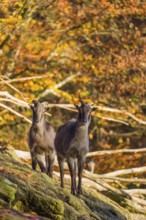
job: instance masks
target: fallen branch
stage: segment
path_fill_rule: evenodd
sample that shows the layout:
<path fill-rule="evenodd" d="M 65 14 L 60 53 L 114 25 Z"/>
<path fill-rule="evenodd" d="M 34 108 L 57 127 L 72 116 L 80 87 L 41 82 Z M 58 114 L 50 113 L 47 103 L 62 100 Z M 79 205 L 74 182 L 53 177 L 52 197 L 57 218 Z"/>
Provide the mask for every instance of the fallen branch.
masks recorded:
<path fill-rule="evenodd" d="M 146 208 L 146 202 L 145 200 L 132 196 L 131 199 L 135 202 L 143 206 L 145 206 L 144 208 Z M 145 213 L 146 215 L 146 212 Z M 146 209 L 145 209 L 145 210 L 146 210 Z"/>
<path fill-rule="evenodd" d="M 128 199 L 132 199 L 136 204 L 136 207 L 138 203 L 139 204 L 143 206 L 146 206 L 146 201 L 142 199 L 135 197 L 137 196 L 132 196 L 132 191 L 127 190 L 123 189 L 118 189 L 112 186 L 111 186 L 107 183 L 102 180 L 99 180 L 99 179 L 96 174 L 93 174 L 89 172 L 87 174 L 84 172 L 83 171 L 83 176 L 89 179 L 95 181 L 97 184 L 101 185 L 102 189 L 101 191 L 104 192 L 105 190 L 105 194 L 112 194 L 112 200 L 114 195 L 114 197 L 116 202 L 117 197 L 119 200 L 119 197 L 124 197 L 124 200 L 126 200 L 126 204 L 128 200 L 130 206 L 132 206 L 132 204 L 130 200 Z M 142 212 L 146 213 L 145 209 L 143 209 Z M 133 193 L 135 190 L 135 193 L 137 189 L 133 189 Z M 137 207 L 138 210 L 142 208 L 141 207 Z M 141 191 L 141 192 L 145 193 L 142 191 Z"/>
<path fill-rule="evenodd" d="M 115 198 L 119 197 L 126 198 L 126 200 L 128 200 L 131 205 L 132 207 L 132 205 L 129 199 L 131 199 L 135 202 L 135 206 L 137 204 L 144 205 L 142 206 L 146 205 L 146 201 L 135 196 L 132 195 L 144 195 L 146 194 L 146 190 L 144 189 L 125 189 L 121 188 L 119 189 L 109 185 L 106 181 L 107 178 L 102 175 L 100 175 L 94 174 L 88 171 L 84 170 L 83 173 L 83 186 L 85 183 L 85 185 L 91 188 L 99 191 L 103 193 L 113 194 Z M 30 154 L 29 152 L 25 152 L 20 150 L 16 150 L 16 152 L 17 156 L 21 157 L 24 159 L 30 159 Z M 70 176 L 69 174 L 65 174 L 65 179 L 66 181 L 70 181 Z M 59 177 L 61 175 L 57 172 L 54 172 L 55 176 Z M 57 160 L 55 160 L 55 166 L 59 167 L 58 166 Z M 69 171 L 67 170 L 66 170 L 67 172 Z M 137 180 L 138 182 L 138 179 Z M 146 180 L 145 181 L 146 183 Z"/>
<path fill-rule="evenodd" d="M 121 178 L 115 177 L 118 175 L 112 175 L 113 173 L 116 174 L 117 171 L 113 171 L 115 172 L 104 174 L 93 174 L 92 172 L 92 176 L 99 179 L 102 179 L 107 182 L 118 182 L 116 181 L 123 182 L 128 182 L 143 183 L 143 184 L 146 183 L 146 179 L 132 178 Z M 119 175 L 126 174 L 141 172 L 141 171 L 144 172 L 144 171 L 143 167 L 139 167 L 141 168 L 135 168 L 120 170 L 118 172 Z M 27 160 L 31 159 L 30 154 L 30 152 L 19 150 L 15 150 L 16 153 L 19 158 L 23 158 L 23 159 Z M 90 175 L 91 177 L 91 172 L 90 172 L 86 170 L 84 170 L 84 174 L 86 175 Z M 57 161 L 57 160 L 56 158 L 55 166 L 58 166 Z M 144 167 L 145 169 L 146 171 L 146 167 Z"/>
<path fill-rule="evenodd" d="M 128 194 L 133 195 L 137 194 L 135 195 L 139 194 L 142 195 L 146 195 L 146 189 L 141 189 L 137 188 L 139 189 L 131 189 L 125 190 Z"/>
<path fill-rule="evenodd" d="M 143 178 L 136 178 L 138 177 L 134 178 L 126 178 L 112 177 L 106 177 L 98 176 L 98 178 L 100 178 L 107 182 L 112 182 L 116 183 L 121 182 L 133 183 L 137 183 L 146 184 L 146 177 L 145 179 Z"/>
<path fill-rule="evenodd" d="M 141 173 L 146 172 L 146 166 L 142 166 L 144 167 L 133 168 L 127 169 L 119 170 L 105 174 L 102 174 L 102 177 L 115 177 L 120 175 L 124 175 L 137 173 Z"/>
<path fill-rule="evenodd" d="M 91 157 L 103 155 L 108 155 L 120 153 L 139 153 L 146 152 L 146 148 L 141 148 L 139 149 L 125 149 L 111 150 L 106 150 L 93 152 L 89 152 L 87 155 L 87 157 Z"/>
<path fill-rule="evenodd" d="M 124 206 L 128 204 L 132 209 L 133 205 L 138 212 L 146 214 L 145 208 L 146 204 L 146 201 L 135 196 L 131 195 L 132 194 L 130 190 L 126 192 L 126 190 L 120 189 L 116 189 L 115 187 L 111 187 L 110 185 L 106 183 L 102 180 L 97 179 L 99 178 L 94 178 L 89 175 L 85 175 L 85 173 L 84 172 L 82 180 L 83 182 L 83 187 L 85 186 L 92 189 L 96 190 L 108 196 L 109 197 L 111 197 L 111 199 L 119 202 L 120 200 L 121 202 L 120 206 L 121 205 Z M 69 174 L 65 174 L 64 177 L 65 177 L 65 181 L 70 181 L 70 176 Z M 54 172 L 55 176 L 60 177 L 60 175 L 58 172 Z M 134 190 L 136 190 L 135 188 Z"/>

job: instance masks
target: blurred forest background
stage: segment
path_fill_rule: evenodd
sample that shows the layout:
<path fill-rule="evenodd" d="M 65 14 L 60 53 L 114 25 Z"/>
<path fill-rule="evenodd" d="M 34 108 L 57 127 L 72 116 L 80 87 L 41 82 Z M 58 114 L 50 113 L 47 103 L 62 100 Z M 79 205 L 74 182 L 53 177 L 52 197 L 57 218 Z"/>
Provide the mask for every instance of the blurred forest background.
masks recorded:
<path fill-rule="evenodd" d="M 93 113 L 92 121 L 90 125 L 90 151 L 130 148 L 146 148 L 146 95 L 146 0 L 41 0 L 0 0 L 0 58 L 1 62 L 0 69 L 0 146 L 11 145 L 17 149 L 28 150 L 27 135 L 30 125 L 29 121 L 33 115 L 27 103 L 31 103 L 35 99 L 48 101 L 52 106 L 47 110 L 53 116 L 46 116 L 57 131 L 57 127 L 71 118 L 76 117 L 76 113 L 63 108 L 55 107 L 55 104 L 72 104 L 77 103 L 81 99 L 87 102 L 91 101 L 97 106 L 105 108 L 104 110 L 98 110 Z M 108 172 L 116 169 L 144 166 L 146 163 L 146 154 L 134 153 L 136 154 L 123 154 L 103 155 L 98 158 L 98 165 L 96 168 L 98 173 Z M 136 119 L 127 114 L 115 113 L 113 109 L 124 110 L 136 117 Z M 112 111 L 105 111 L 109 107 Z"/>

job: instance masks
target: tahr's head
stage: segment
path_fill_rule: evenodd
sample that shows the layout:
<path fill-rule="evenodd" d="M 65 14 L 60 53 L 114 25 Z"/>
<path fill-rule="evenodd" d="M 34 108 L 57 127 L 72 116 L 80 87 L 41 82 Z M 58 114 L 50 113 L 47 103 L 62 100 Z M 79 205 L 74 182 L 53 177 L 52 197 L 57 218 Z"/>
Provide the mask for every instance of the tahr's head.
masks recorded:
<path fill-rule="evenodd" d="M 47 110 L 48 102 L 42 102 L 42 103 L 36 100 L 33 100 L 31 105 L 30 106 L 31 110 L 32 108 L 33 114 L 33 122 L 35 123 L 39 123 L 43 117 L 44 114 Z"/>
<path fill-rule="evenodd" d="M 96 108 L 92 107 L 93 103 L 89 103 L 87 104 L 81 100 L 80 103 L 81 101 L 81 105 L 75 105 L 75 106 L 78 111 L 78 119 L 81 124 L 84 125 L 88 123 L 90 123 L 91 117 L 91 112 L 95 110 L 95 109 Z"/>

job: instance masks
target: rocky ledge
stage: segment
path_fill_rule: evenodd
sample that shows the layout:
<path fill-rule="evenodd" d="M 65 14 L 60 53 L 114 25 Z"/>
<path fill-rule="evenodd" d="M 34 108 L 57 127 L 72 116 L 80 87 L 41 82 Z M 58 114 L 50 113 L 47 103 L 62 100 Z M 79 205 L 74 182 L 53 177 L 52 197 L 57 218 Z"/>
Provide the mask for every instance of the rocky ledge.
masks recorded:
<path fill-rule="evenodd" d="M 83 196 L 77 197 L 70 194 L 69 184 L 63 189 L 59 187 L 59 180 L 56 175 L 53 180 L 43 173 L 38 172 L 34 172 L 28 164 L 22 162 L 16 155 L 14 149 L 9 147 L 0 151 L 0 219 L 6 220 L 7 219 L 15 220 L 32 219 L 37 219 L 66 220 L 129 220 L 133 220 L 133 215 L 125 208 L 124 208 L 117 203 L 93 189 L 83 188 L 84 192 Z"/>

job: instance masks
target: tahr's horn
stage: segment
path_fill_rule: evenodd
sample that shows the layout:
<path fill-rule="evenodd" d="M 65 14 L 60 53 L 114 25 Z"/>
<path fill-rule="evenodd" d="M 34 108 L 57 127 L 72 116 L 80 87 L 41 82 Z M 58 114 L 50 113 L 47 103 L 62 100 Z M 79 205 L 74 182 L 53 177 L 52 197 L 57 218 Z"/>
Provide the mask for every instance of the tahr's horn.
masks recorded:
<path fill-rule="evenodd" d="M 89 103 L 87 104 L 91 106 L 95 103 L 91 102 Z"/>

